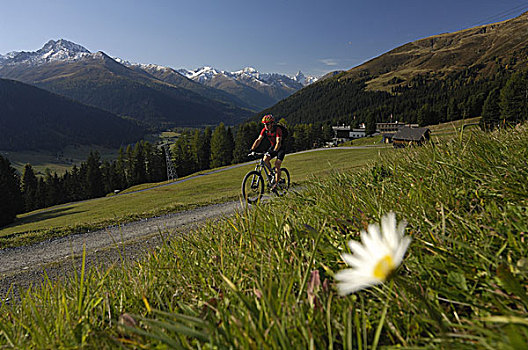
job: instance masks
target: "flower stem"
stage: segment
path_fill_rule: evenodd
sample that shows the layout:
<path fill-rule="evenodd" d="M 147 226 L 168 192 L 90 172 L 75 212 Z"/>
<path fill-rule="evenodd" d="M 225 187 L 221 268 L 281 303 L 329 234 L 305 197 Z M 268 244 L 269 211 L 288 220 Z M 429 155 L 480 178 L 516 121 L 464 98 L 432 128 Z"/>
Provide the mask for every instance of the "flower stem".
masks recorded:
<path fill-rule="evenodd" d="M 382 312 L 381 318 L 377 328 L 376 331 L 372 346 L 372 350 L 376 350 L 379 340 L 384 323 L 385 319 L 388 309 L 389 302 L 391 295 L 394 283 L 394 280 L 391 280 L 391 281 L 384 308 Z"/>

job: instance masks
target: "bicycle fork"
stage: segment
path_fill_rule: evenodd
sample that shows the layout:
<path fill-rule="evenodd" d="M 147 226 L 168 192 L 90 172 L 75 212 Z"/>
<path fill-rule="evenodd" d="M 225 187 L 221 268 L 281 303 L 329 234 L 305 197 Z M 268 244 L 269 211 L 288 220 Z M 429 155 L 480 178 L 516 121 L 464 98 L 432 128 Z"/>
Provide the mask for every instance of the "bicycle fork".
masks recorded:
<path fill-rule="evenodd" d="M 254 175 L 252 179 L 251 186 L 252 189 L 254 189 L 258 188 L 259 183 L 260 179 L 259 177 Z"/>

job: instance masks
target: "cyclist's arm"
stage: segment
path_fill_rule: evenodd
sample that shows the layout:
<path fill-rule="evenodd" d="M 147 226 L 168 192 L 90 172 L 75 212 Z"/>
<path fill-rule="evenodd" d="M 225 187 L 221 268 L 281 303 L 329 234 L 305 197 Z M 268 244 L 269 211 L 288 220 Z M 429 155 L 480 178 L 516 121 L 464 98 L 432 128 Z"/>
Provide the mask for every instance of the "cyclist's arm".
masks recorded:
<path fill-rule="evenodd" d="M 282 137 L 277 135 L 276 140 L 274 151 L 278 151 L 280 149 L 282 142 Z"/>
<path fill-rule="evenodd" d="M 264 137 L 261 135 L 259 135 L 259 136 L 254 142 L 251 148 L 252 151 L 254 151 L 260 144 Z"/>

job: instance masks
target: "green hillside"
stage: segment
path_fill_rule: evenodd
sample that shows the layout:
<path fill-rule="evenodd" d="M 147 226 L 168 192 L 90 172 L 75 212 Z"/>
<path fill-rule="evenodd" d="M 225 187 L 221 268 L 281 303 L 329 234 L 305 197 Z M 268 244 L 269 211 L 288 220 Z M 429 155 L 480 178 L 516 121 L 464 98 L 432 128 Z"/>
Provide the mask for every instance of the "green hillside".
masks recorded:
<path fill-rule="evenodd" d="M 328 121 L 353 124 L 373 119 L 378 122 L 389 121 L 391 116 L 396 120 L 424 125 L 480 116 L 488 96 L 495 88 L 502 89 L 515 73 L 524 71 L 528 66 L 528 43 L 525 39 L 528 34 L 528 12 L 516 18 L 502 22 L 435 36 L 406 44 L 350 70 L 328 77 L 305 88 L 261 113 L 272 113 L 284 117 L 291 123 L 310 123 Z"/>
<path fill-rule="evenodd" d="M 206 176 L 196 176 L 187 181 L 166 186 L 168 182 L 135 186 L 126 190 L 123 195 L 105 197 L 78 203 L 69 203 L 59 206 L 31 212 L 19 215 L 14 223 L 0 229 L 0 248 L 37 242 L 50 238 L 105 227 L 116 222 L 122 223 L 172 212 L 177 212 L 193 207 L 234 200 L 240 197 L 240 188 L 243 176 L 255 166 L 246 164 L 241 167 L 218 173 L 212 173 Z M 373 148 L 364 150 L 330 150 L 288 155 L 284 165 L 290 170 L 293 184 L 302 184 L 314 177 L 326 175 L 333 171 L 361 167 L 386 150 Z M 151 191 L 132 193 L 130 192 L 154 187 Z M 204 171 L 199 174 L 208 173 L 211 171 Z"/>
<path fill-rule="evenodd" d="M 15 150 L 59 150 L 67 145 L 96 145 L 117 148 L 121 145 L 136 141 L 143 136 L 144 130 L 132 122 L 123 119 L 111 113 L 92 107 L 87 106 L 41 89 L 15 81 L 0 79 L 0 150 L 6 151 Z"/>
<path fill-rule="evenodd" d="M 528 282 L 526 232 L 528 232 L 526 170 L 528 129 L 525 125 L 511 130 L 492 133 L 466 132 L 453 139 L 430 146 L 384 152 L 376 164 L 358 171 L 336 172 L 327 177 L 317 177 L 299 193 L 295 193 L 177 237 L 173 237 L 136 264 L 117 263 L 110 269 L 84 269 L 68 282 L 60 283 L 47 282 L 21 295 L 20 303 L 0 305 L 1 344 L 17 348 L 112 348 L 121 346 L 136 348 L 340 348 L 358 349 L 389 348 L 522 349 L 528 347 Z M 375 286 L 365 285 L 363 289 L 349 295 L 339 295 L 335 274 L 349 267 L 343 259 L 343 253 L 350 253 L 348 241 L 367 243 L 360 233 L 390 212 L 394 212 L 399 222 L 406 222 L 404 234 L 412 239 L 399 268 L 393 270 L 386 281 Z M 391 230 L 392 226 L 385 224 L 382 231 Z"/>

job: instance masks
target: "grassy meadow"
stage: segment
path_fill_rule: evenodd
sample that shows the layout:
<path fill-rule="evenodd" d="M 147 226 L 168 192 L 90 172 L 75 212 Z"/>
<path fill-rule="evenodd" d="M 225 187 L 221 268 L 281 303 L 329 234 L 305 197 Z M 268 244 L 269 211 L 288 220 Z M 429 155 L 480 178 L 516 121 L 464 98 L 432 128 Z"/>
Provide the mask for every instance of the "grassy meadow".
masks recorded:
<path fill-rule="evenodd" d="M 188 181 L 172 184 L 168 186 L 159 186 L 167 183 L 137 185 L 123 192 L 123 194 L 63 205 L 18 215 L 16 222 L 0 230 L 0 247 L 19 246 L 69 234 L 90 230 L 187 209 L 194 207 L 239 199 L 242 179 L 249 170 L 254 168 L 254 164 L 248 164 L 237 168 L 197 177 L 188 177 Z M 379 149 L 367 150 L 326 150 L 293 155 L 288 155 L 283 164 L 290 172 L 293 184 L 300 184 L 317 177 L 326 175 L 333 171 L 351 169 L 362 166 L 378 156 Z M 148 191 L 136 192 L 150 187 L 156 187 Z M 202 174 L 211 172 L 206 170 Z"/>
<path fill-rule="evenodd" d="M 0 155 L 7 157 L 10 161 L 13 167 L 22 174 L 24 167 L 27 163 L 31 164 L 34 170 L 37 175 L 44 175 L 47 169 L 58 174 L 63 174 L 66 170 L 70 170 L 74 163 L 78 165 L 86 160 L 91 151 L 98 151 L 103 159 L 117 159 L 118 150 L 114 149 L 105 148 L 98 146 L 69 146 L 59 152 L 47 151 L 0 151 Z"/>
<path fill-rule="evenodd" d="M 450 140 L 419 148 L 408 148 L 383 152 L 375 163 L 359 169 L 337 169 L 326 176 L 311 177 L 302 190 L 241 212 L 230 218 L 203 227 L 180 237 L 174 237 L 139 263 L 119 264 L 109 270 L 83 269 L 67 283 L 46 283 L 23 293 L 21 302 L 0 305 L 0 345 L 17 348 L 126 348 L 223 349 L 234 348 L 361 349 L 391 348 L 528 349 L 528 202 L 528 165 L 528 126 L 514 129 L 487 134 L 470 130 Z M 400 266 L 386 283 L 344 296 L 338 295 L 334 275 L 347 267 L 340 254 L 348 252 L 347 241 L 360 239 L 359 232 L 389 212 L 395 212 L 398 220 L 407 222 L 405 233 L 413 239 Z"/>

